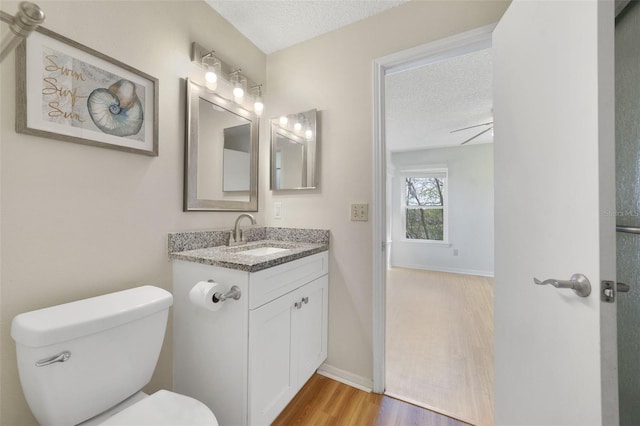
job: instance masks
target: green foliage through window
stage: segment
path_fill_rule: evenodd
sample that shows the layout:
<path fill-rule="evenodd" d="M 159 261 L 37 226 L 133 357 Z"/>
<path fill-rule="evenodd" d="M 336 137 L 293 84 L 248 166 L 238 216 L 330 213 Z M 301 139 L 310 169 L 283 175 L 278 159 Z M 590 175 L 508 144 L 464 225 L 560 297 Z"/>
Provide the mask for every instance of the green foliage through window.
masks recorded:
<path fill-rule="evenodd" d="M 405 181 L 405 197 L 406 225 L 405 230 L 407 239 L 416 239 L 444 241 L 444 203 L 445 177 L 407 177 Z"/>

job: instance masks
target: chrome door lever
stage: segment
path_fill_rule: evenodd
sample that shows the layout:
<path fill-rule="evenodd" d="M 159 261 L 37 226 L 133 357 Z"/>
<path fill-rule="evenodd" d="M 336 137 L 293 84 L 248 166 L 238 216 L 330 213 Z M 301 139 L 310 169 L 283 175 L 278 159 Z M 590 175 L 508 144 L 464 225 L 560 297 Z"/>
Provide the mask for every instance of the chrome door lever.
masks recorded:
<path fill-rule="evenodd" d="M 591 290 L 591 286 L 589 280 L 582 274 L 576 273 L 578 274 L 573 274 L 569 280 L 565 280 L 549 279 L 541 281 L 536 278 L 533 279 L 535 284 L 540 285 L 545 285 L 550 284 L 557 288 L 566 288 L 573 289 L 577 295 L 582 297 L 586 297 L 590 294 Z"/>

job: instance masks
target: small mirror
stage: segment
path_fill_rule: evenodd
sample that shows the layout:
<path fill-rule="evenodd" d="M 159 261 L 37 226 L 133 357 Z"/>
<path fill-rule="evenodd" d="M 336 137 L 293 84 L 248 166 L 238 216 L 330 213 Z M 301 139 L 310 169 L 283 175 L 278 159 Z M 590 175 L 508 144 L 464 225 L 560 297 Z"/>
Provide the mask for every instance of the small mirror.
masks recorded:
<path fill-rule="evenodd" d="M 315 109 L 306 112 L 284 116 L 271 120 L 271 190 L 315 189 L 318 184 L 318 166 L 317 162 L 318 144 L 319 139 L 317 135 L 317 112 Z"/>
<path fill-rule="evenodd" d="M 211 92 L 191 80 L 187 80 L 187 127 L 184 211 L 257 211 L 258 120 L 254 113 L 247 110 L 238 105 Z"/>

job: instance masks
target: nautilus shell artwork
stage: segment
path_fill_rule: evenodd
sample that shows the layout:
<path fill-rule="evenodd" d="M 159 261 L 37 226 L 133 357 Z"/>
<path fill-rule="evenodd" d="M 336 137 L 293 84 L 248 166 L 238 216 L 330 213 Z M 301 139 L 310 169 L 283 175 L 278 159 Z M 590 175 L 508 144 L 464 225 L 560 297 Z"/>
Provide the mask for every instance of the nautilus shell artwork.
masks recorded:
<path fill-rule="evenodd" d="M 87 105 L 90 116 L 97 127 L 103 132 L 112 135 L 124 137 L 137 134 L 141 129 L 144 119 L 143 109 L 142 104 L 136 93 L 136 87 L 130 80 L 122 79 L 111 85 L 108 89 L 103 88 L 99 88 L 92 91 L 88 98 Z"/>

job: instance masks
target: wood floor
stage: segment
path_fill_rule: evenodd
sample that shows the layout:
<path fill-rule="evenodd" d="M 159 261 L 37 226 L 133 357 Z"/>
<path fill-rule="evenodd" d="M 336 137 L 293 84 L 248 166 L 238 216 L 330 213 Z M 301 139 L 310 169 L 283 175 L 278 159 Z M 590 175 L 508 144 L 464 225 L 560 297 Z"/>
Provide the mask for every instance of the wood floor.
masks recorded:
<path fill-rule="evenodd" d="M 310 425 L 317 426 L 327 425 L 380 426 L 469 426 L 464 423 L 430 411 L 383 395 L 370 393 L 354 388 L 320 375 L 315 374 L 272 424 L 272 426 Z"/>
<path fill-rule="evenodd" d="M 488 426 L 494 424 L 493 399 L 493 278 L 398 268 L 391 268 L 387 273 L 386 394 L 428 408 L 475 425 Z"/>

